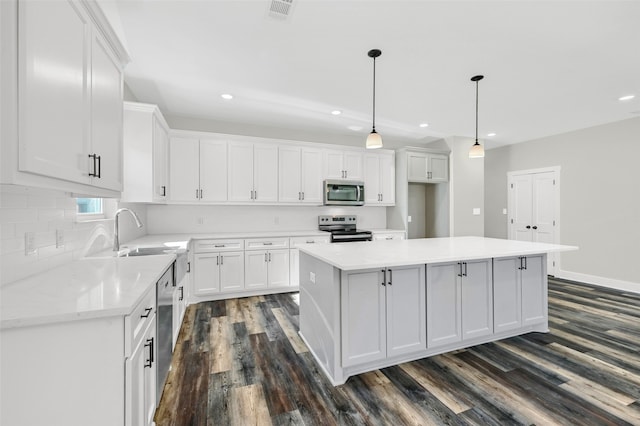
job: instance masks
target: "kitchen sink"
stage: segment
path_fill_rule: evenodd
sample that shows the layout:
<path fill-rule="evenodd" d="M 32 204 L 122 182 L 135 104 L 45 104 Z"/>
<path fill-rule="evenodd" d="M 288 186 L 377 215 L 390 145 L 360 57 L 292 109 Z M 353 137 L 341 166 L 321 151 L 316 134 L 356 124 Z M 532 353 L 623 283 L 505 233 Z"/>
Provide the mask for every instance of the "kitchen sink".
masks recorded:
<path fill-rule="evenodd" d="M 121 257 L 146 256 L 153 255 L 172 254 L 176 254 L 176 249 L 172 248 L 164 247 L 138 247 L 138 248 L 128 251 L 123 252 L 120 256 Z"/>

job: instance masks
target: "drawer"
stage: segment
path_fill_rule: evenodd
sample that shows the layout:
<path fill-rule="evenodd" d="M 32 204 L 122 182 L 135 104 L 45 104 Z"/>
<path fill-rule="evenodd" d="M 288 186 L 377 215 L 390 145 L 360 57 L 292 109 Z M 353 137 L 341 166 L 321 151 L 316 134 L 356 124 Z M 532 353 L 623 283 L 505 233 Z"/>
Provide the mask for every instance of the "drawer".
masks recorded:
<path fill-rule="evenodd" d="M 130 356 L 135 348 L 143 337 L 147 328 L 155 318 L 156 310 L 156 283 L 152 287 L 147 293 L 131 314 L 125 317 L 125 357 Z"/>
<path fill-rule="evenodd" d="M 289 248 L 289 238 L 262 238 L 258 239 L 245 239 L 245 250 L 261 250 L 278 249 Z"/>
<path fill-rule="evenodd" d="M 295 248 L 301 245 L 306 244 L 323 244 L 330 243 L 330 235 L 325 236 L 318 236 L 296 237 L 290 237 L 290 247 Z"/>
<path fill-rule="evenodd" d="M 215 252 L 226 251 L 233 251 L 244 250 L 244 240 L 196 240 L 194 243 L 194 251 L 197 253 Z"/>

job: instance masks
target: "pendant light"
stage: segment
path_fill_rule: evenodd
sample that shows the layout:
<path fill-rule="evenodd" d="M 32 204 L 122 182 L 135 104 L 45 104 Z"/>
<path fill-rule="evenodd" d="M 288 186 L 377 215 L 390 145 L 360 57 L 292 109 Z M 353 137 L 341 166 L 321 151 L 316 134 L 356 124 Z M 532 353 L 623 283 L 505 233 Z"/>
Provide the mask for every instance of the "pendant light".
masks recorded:
<path fill-rule="evenodd" d="M 476 117 L 475 140 L 475 144 L 471 148 L 469 152 L 469 158 L 482 158 L 485 156 L 484 149 L 478 142 L 478 82 L 485 77 L 482 75 L 477 75 L 473 77 L 470 80 L 476 83 Z"/>
<path fill-rule="evenodd" d="M 375 68 L 376 58 L 381 55 L 382 51 L 377 49 L 373 49 L 368 52 L 369 57 L 373 58 L 373 119 L 372 132 L 368 136 L 366 140 L 366 149 L 372 149 L 381 148 L 383 145 L 382 141 L 382 137 L 376 132 L 375 127 Z"/>

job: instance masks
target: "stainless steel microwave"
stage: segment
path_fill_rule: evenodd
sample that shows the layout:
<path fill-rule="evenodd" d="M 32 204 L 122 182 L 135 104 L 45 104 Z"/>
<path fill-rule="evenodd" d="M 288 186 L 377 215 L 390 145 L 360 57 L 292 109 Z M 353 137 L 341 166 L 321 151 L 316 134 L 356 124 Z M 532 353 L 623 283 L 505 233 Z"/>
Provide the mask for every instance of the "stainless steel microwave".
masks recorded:
<path fill-rule="evenodd" d="M 324 194 L 323 205 L 363 206 L 364 204 L 365 195 L 364 182 L 360 181 L 340 180 L 324 180 Z"/>

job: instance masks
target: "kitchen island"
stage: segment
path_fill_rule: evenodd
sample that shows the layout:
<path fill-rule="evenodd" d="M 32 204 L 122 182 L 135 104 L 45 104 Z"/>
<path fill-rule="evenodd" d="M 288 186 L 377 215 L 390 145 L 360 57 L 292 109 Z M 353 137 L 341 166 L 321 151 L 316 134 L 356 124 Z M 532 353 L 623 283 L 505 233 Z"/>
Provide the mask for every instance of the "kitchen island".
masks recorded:
<path fill-rule="evenodd" d="M 433 355 L 535 331 L 548 332 L 546 254 L 550 252 L 574 250 L 578 247 L 476 237 L 454 237 L 396 241 L 361 242 L 323 245 L 305 245 L 300 247 L 300 334 L 325 374 L 334 385 L 342 384 L 353 375 Z"/>

